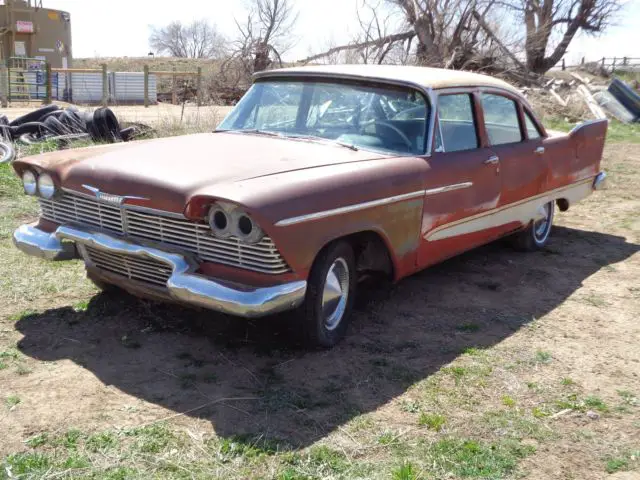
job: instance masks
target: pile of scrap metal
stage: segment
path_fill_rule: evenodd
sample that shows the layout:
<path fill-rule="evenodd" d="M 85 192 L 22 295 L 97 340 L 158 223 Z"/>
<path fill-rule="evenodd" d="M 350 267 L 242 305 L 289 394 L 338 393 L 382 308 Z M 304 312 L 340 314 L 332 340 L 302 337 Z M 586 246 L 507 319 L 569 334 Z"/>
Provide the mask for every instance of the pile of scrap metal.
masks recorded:
<path fill-rule="evenodd" d="M 137 126 L 121 128 L 117 118 L 111 109 L 105 107 L 99 108 L 92 112 L 83 112 L 72 106 L 63 109 L 56 105 L 48 105 L 10 121 L 6 115 L 0 115 L 0 163 L 14 160 L 15 156 L 14 142 L 29 145 L 47 141 L 57 142 L 60 148 L 65 148 L 73 142 L 79 140 L 88 140 L 99 143 L 112 143 L 130 140 L 140 132 Z"/>

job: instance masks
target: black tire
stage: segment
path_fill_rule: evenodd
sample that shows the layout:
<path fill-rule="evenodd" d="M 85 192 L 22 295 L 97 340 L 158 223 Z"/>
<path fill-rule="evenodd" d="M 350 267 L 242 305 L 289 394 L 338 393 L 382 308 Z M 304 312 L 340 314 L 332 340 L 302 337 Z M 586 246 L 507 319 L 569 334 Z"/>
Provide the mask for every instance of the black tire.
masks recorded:
<path fill-rule="evenodd" d="M 305 342 L 309 345 L 315 347 L 330 348 L 334 346 L 344 337 L 350 322 L 356 291 L 357 282 L 354 252 L 350 244 L 345 241 L 337 241 L 324 248 L 318 255 L 315 260 L 309 276 L 305 299 L 296 320 L 300 325 Z M 348 291 L 340 317 L 334 325 L 329 325 L 323 310 L 323 297 L 326 281 L 330 270 L 335 265 L 339 265 L 340 269 L 346 268 L 348 279 L 341 278 L 345 283 L 343 290 L 348 284 Z"/>
<path fill-rule="evenodd" d="M 57 118 L 53 116 L 49 116 L 44 120 L 43 124 L 58 135 L 65 135 L 71 133 L 70 129 L 65 125 Z"/>
<path fill-rule="evenodd" d="M 36 122 L 42 117 L 52 112 L 56 111 L 60 109 L 60 107 L 56 105 L 50 105 L 43 107 L 17 118 L 10 122 L 10 126 L 19 126 L 26 123 Z"/>
<path fill-rule="evenodd" d="M 543 230 L 541 221 L 532 221 L 526 229 L 516 234 L 512 238 L 512 244 L 517 250 L 524 251 L 536 251 L 542 249 L 547 245 L 552 229 L 555 210 L 555 202 L 553 201 L 543 205 L 546 211 L 545 226 Z"/>
<path fill-rule="evenodd" d="M 99 142 L 112 143 L 121 141 L 122 139 L 120 135 L 120 127 L 116 116 L 110 108 L 103 107 L 96 110 L 91 117 L 85 116 L 87 129 L 88 132 L 94 141 Z"/>

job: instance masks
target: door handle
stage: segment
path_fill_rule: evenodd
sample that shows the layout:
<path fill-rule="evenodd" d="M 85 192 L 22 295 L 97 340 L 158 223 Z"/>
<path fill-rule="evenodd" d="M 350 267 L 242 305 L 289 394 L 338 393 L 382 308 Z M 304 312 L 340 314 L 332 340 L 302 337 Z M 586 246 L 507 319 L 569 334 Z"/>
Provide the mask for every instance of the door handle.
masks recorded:
<path fill-rule="evenodd" d="M 535 149 L 534 153 L 540 155 L 544 154 L 545 150 L 545 148 L 541 146 Z"/>
<path fill-rule="evenodd" d="M 499 157 L 495 155 L 492 155 L 486 160 L 484 162 L 485 165 L 494 165 L 499 163 Z"/>

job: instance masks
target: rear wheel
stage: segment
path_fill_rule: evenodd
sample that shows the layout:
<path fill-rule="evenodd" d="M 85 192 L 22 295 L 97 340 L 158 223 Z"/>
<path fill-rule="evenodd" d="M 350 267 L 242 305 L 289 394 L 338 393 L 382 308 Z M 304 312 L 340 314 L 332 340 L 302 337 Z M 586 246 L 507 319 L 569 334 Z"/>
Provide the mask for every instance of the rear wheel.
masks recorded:
<path fill-rule="evenodd" d="M 338 241 L 325 248 L 318 256 L 315 261 L 309 276 L 306 297 L 301 309 L 303 335 L 308 344 L 315 346 L 329 348 L 337 344 L 345 335 L 351 315 L 357 283 L 354 252 L 350 244 L 344 241 Z"/>
<path fill-rule="evenodd" d="M 548 242 L 552 227 L 555 209 L 555 202 L 552 201 L 545 204 L 540 207 L 539 215 L 539 219 L 534 221 L 523 231 L 517 234 L 513 238 L 513 243 L 516 248 L 525 251 L 534 251 L 543 248 Z"/>

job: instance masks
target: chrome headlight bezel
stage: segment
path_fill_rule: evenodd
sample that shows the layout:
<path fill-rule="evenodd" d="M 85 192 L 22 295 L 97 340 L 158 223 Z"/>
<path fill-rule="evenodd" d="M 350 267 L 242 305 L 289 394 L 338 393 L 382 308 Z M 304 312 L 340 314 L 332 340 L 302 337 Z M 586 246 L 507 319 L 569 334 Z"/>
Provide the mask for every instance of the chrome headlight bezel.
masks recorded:
<path fill-rule="evenodd" d="M 224 239 L 234 237 L 247 244 L 254 244 L 260 242 L 265 235 L 263 231 L 248 213 L 238 206 L 221 202 L 212 205 L 207 215 L 207 222 L 211 229 L 213 235 L 217 238 Z"/>
<path fill-rule="evenodd" d="M 51 199 L 55 196 L 57 192 L 57 188 L 55 183 L 52 177 L 48 173 L 44 173 L 39 175 L 37 179 L 37 187 L 38 193 L 42 198 L 47 199 Z"/>
<path fill-rule="evenodd" d="M 22 175 L 23 190 L 26 195 L 33 196 L 37 194 L 37 181 L 38 177 L 37 177 L 36 173 L 31 170 L 25 170 Z"/>

